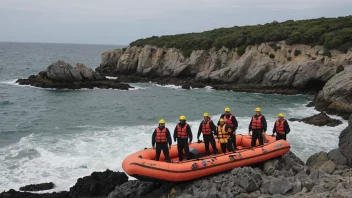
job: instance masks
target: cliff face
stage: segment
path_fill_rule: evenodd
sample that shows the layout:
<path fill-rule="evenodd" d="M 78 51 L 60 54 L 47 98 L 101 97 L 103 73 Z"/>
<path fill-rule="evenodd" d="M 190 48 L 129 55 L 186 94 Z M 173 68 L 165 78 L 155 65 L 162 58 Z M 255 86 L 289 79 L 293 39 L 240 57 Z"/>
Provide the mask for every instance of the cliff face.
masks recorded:
<path fill-rule="evenodd" d="M 304 45 L 286 45 L 284 41 L 277 43 L 264 43 L 258 46 L 249 46 L 241 57 L 234 50 L 230 50 L 226 48 L 205 50 L 196 50 L 191 53 L 190 57 L 185 58 L 180 50 L 173 48 L 158 48 L 151 46 L 140 47 L 132 46 L 125 49 L 120 49 L 104 52 L 101 57 L 103 61 L 97 71 L 106 75 L 114 75 L 127 74 L 151 77 L 191 77 L 198 81 L 208 83 L 230 83 L 237 87 L 278 88 L 304 90 L 311 90 L 320 91 L 326 82 L 337 73 L 338 67 L 348 67 L 352 62 L 352 51 L 345 53 L 333 50 L 330 57 L 327 57 L 322 46 L 311 47 Z"/>

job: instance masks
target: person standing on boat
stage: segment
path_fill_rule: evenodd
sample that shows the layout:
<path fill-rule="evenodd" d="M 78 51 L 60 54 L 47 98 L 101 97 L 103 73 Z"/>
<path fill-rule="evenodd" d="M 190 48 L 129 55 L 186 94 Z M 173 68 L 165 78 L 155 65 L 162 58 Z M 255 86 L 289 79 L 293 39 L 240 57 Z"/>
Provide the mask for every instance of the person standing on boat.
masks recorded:
<path fill-rule="evenodd" d="M 171 162 L 169 155 L 169 149 L 171 149 L 172 139 L 171 140 L 171 135 L 169 131 L 165 126 L 165 120 L 161 119 L 160 121 L 159 119 L 159 125 L 154 131 L 152 137 L 152 145 L 154 150 L 155 148 L 156 149 L 156 154 L 155 160 L 158 161 L 159 161 L 159 159 L 161 151 L 162 150 L 165 157 L 165 161 L 167 162 Z M 155 143 L 156 144 L 156 148 L 155 147 Z"/>
<path fill-rule="evenodd" d="M 216 127 L 212 120 L 210 118 L 208 113 L 204 113 L 203 115 L 204 119 L 200 124 L 197 136 L 198 143 L 199 142 L 199 138 L 201 133 L 203 133 L 203 138 L 206 151 L 206 155 L 210 155 L 209 144 L 210 143 L 213 149 L 215 155 L 216 154 L 218 153 L 216 146 L 215 140 L 213 134 L 217 133 L 216 132 Z"/>
<path fill-rule="evenodd" d="M 276 121 L 274 125 L 273 132 L 272 136 L 274 136 L 275 131 L 277 133 L 276 138 L 276 140 L 282 140 L 280 139 L 286 140 L 286 135 L 290 132 L 290 128 L 287 121 L 284 119 L 284 115 L 283 113 L 279 113 L 278 115 L 278 119 Z"/>
<path fill-rule="evenodd" d="M 226 107 L 224 111 L 226 112 L 220 116 L 220 119 L 223 118 L 226 125 L 230 127 L 231 131 L 230 136 L 231 140 L 230 141 L 230 145 L 234 148 L 232 149 L 236 150 L 236 131 L 238 127 L 238 123 L 236 117 L 230 113 L 230 108 Z M 218 124 L 219 126 L 219 121 Z"/>
<path fill-rule="evenodd" d="M 189 146 L 189 144 L 191 144 L 193 136 L 192 137 L 192 132 L 190 127 L 186 122 L 186 117 L 183 115 L 181 115 L 179 121 L 180 121 L 176 126 L 174 132 L 174 141 L 178 140 L 177 141 L 177 145 L 178 151 L 179 161 L 183 161 L 183 150 L 184 150 L 188 160 L 190 159 Z M 188 141 L 189 138 L 189 143 Z"/>
<path fill-rule="evenodd" d="M 221 148 L 222 153 L 226 153 L 226 148 L 229 152 L 233 151 L 230 139 L 230 135 L 232 132 L 231 127 L 226 124 L 225 123 L 223 118 L 222 117 L 219 121 L 219 124 L 217 128 L 217 137 L 218 137 Z"/>
<path fill-rule="evenodd" d="M 251 132 L 252 130 L 252 134 L 251 147 L 255 147 L 257 138 L 259 141 L 259 145 L 263 145 L 264 144 L 263 142 L 267 128 L 267 123 L 265 117 L 261 114 L 261 110 L 260 108 L 256 108 L 255 110 L 256 114 L 253 116 L 249 125 L 249 130 L 248 134 L 251 135 L 250 131 Z"/>

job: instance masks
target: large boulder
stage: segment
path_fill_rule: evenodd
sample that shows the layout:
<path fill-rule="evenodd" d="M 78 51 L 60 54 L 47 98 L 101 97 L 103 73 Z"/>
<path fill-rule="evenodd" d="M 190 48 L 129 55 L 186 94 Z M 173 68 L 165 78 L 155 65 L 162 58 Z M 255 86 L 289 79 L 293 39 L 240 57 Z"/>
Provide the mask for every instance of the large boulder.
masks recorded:
<path fill-rule="evenodd" d="M 327 111 L 328 113 L 342 115 L 346 120 L 351 113 L 352 115 L 352 65 L 350 65 L 345 67 L 344 71 L 341 72 L 332 77 L 330 80 L 328 80 L 323 89 L 319 93 L 315 99 L 314 102 L 316 109 L 320 111 Z"/>
<path fill-rule="evenodd" d="M 340 133 L 339 140 L 339 147 L 342 154 L 343 155 L 347 158 L 348 165 L 351 167 L 352 167 L 352 129 L 352 113 L 348 121 L 348 126 Z"/>
<path fill-rule="evenodd" d="M 24 186 L 19 188 L 20 191 L 37 191 L 48 190 L 54 188 L 54 183 L 50 182 L 49 183 L 33 184 Z"/>
<path fill-rule="evenodd" d="M 307 160 L 306 165 L 311 168 L 311 169 L 316 170 L 327 161 L 329 160 L 328 157 L 327 153 L 325 152 L 318 152 L 320 153 L 316 153 L 310 156 Z"/>
<path fill-rule="evenodd" d="M 78 179 L 76 184 L 72 187 L 70 189 L 69 195 L 72 197 L 99 197 L 108 196 L 109 193 L 114 190 L 116 186 L 120 185 L 128 181 L 128 178 L 126 174 L 121 172 L 114 172 L 110 170 L 107 170 L 103 172 L 94 172 L 89 176 L 84 177 Z"/>
<path fill-rule="evenodd" d="M 330 118 L 327 114 L 323 113 L 320 113 L 306 118 L 304 118 L 301 120 L 302 122 L 318 126 L 326 126 L 324 125 L 331 126 L 336 126 L 343 123 L 342 122 L 342 121 Z"/>
<path fill-rule="evenodd" d="M 342 154 L 340 150 L 340 148 L 335 149 L 331 150 L 328 154 L 328 159 L 332 161 L 337 165 L 346 165 L 347 163 L 347 158 L 343 155 Z"/>
<path fill-rule="evenodd" d="M 122 83 L 118 80 L 113 80 L 107 79 L 103 76 L 82 64 L 78 63 L 75 68 L 69 64 L 60 60 L 48 66 L 47 70 L 39 72 L 37 75 L 32 75 L 27 79 L 19 79 L 15 81 L 21 85 L 31 85 L 36 87 L 49 88 L 56 88 L 60 89 L 62 88 L 73 89 L 90 88 L 88 89 L 99 88 L 106 89 L 110 88 L 115 89 L 127 90 L 132 87 L 130 85 Z"/>

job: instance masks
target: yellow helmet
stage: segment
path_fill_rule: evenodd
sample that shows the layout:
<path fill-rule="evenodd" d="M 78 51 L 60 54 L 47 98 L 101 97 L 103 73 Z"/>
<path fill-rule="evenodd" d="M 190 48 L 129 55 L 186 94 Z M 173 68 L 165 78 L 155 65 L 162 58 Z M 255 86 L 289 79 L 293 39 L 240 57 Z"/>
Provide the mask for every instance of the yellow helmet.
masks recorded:
<path fill-rule="evenodd" d="M 224 119 L 222 118 L 218 121 L 220 122 L 224 122 Z"/>
<path fill-rule="evenodd" d="M 255 110 L 255 112 L 261 112 L 261 109 L 257 107 Z"/>
<path fill-rule="evenodd" d="M 279 113 L 278 116 L 278 117 L 282 117 L 283 119 L 284 115 L 283 113 Z"/>
<path fill-rule="evenodd" d="M 224 111 L 226 112 L 230 112 L 230 108 L 226 107 Z"/>
<path fill-rule="evenodd" d="M 206 111 L 203 115 L 205 117 L 209 117 L 209 115 Z"/>
<path fill-rule="evenodd" d="M 164 119 L 160 119 L 159 122 L 159 124 L 165 124 L 165 120 Z"/>
<path fill-rule="evenodd" d="M 186 120 L 186 116 L 182 115 L 181 115 L 179 119 L 181 121 L 182 120 Z"/>

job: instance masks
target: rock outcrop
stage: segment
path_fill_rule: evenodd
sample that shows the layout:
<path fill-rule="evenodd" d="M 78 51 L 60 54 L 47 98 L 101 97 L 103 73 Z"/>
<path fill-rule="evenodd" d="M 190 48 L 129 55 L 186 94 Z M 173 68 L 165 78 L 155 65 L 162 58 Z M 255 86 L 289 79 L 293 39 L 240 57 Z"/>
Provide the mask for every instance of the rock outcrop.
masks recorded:
<path fill-rule="evenodd" d="M 109 88 L 127 90 L 132 87 L 130 85 L 122 83 L 118 80 L 110 80 L 101 75 L 90 68 L 87 68 L 85 65 L 78 63 L 76 67 L 73 67 L 69 64 L 63 61 L 58 61 L 48 66 L 47 70 L 39 72 L 37 75 L 32 75 L 27 79 L 18 79 L 17 82 L 21 85 L 30 85 L 38 87 L 47 88 L 65 88 L 69 89 L 94 88 Z"/>
<path fill-rule="evenodd" d="M 69 193 L 70 197 L 103 197 L 108 195 L 115 187 L 120 185 L 128 181 L 128 178 L 125 173 L 118 172 L 114 172 L 110 170 L 107 170 L 103 172 L 94 172 L 89 176 L 84 177 L 77 180 L 77 182 L 74 186 L 70 188 L 70 192 Z"/>
<path fill-rule="evenodd" d="M 315 115 L 301 119 L 293 118 L 287 119 L 290 121 L 297 121 L 318 126 L 329 126 L 333 127 L 342 124 L 342 121 L 335 119 L 330 118 L 327 114 L 323 113 L 320 113 Z"/>
<path fill-rule="evenodd" d="M 24 186 L 19 188 L 20 191 L 37 191 L 48 190 L 54 188 L 54 183 L 50 182 L 49 183 L 33 184 Z"/>
<path fill-rule="evenodd" d="M 349 125 L 340 133 L 339 140 L 339 144 L 340 152 L 347 158 L 348 164 L 351 168 L 352 166 L 352 128 L 352 113 L 349 118 L 348 123 Z"/>
<path fill-rule="evenodd" d="M 289 89 L 304 91 L 314 90 L 319 91 L 329 79 L 335 75 L 338 66 L 343 65 L 347 65 L 352 59 L 352 51 L 345 54 L 336 51 L 332 51 L 332 57 L 323 56 L 321 52 L 324 48 L 320 46 L 311 47 L 304 45 L 288 45 L 283 42 L 276 43 L 264 43 L 258 46 L 248 46 L 244 55 L 238 56 L 235 50 L 231 50 L 224 47 L 218 50 L 213 49 L 207 50 L 196 50 L 191 53 L 190 57 L 184 57 L 180 50 L 172 48 L 159 48 L 151 46 L 140 47 L 130 46 L 125 49 L 120 49 L 104 52 L 102 55 L 101 65 L 95 70 L 104 75 L 110 75 L 129 74 L 152 77 L 174 77 L 183 78 L 192 77 L 197 81 L 209 83 L 231 83 L 236 88 L 249 88 L 253 87 L 259 90 L 258 85 L 262 88 Z M 275 50 L 270 46 L 274 45 L 282 47 L 278 50 Z M 300 55 L 295 56 L 295 51 L 301 51 Z M 273 54 L 275 58 L 270 58 L 268 54 Z"/>
<path fill-rule="evenodd" d="M 351 77 L 352 49 L 344 53 L 335 50 L 331 50 L 331 56 L 326 56 L 323 46 L 289 45 L 283 41 L 275 43 L 264 43 L 254 46 L 248 46 L 244 54 L 240 56 L 236 53 L 236 49 L 228 49 L 224 47 L 218 50 L 213 48 L 209 50 L 194 50 L 189 57 L 184 57 L 182 51 L 174 48 L 163 48 L 145 45 L 144 47 L 130 46 L 126 48 L 107 51 L 102 54 L 100 67 L 95 69 L 102 75 L 119 76 L 125 76 L 125 82 L 145 82 L 154 81 L 163 84 L 170 82 L 179 85 L 190 85 L 196 82 L 213 86 L 214 89 L 250 92 L 287 94 L 310 93 L 315 94 L 321 91 L 315 103 L 318 110 L 326 110 L 332 113 L 346 116 L 352 113 L 351 92 L 352 81 Z"/>
<path fill-rule="evenodd" d="M 315 99 L 314 102 L 316 109 L 321 111 L 325 111 L 331 114 L 337 114 L 347 119 L 352 112 L 352 65 L 350 65 L 345 67 L 343 71 L 337 74 L 328 81 L 324 87 L 319 93 Z"/>

